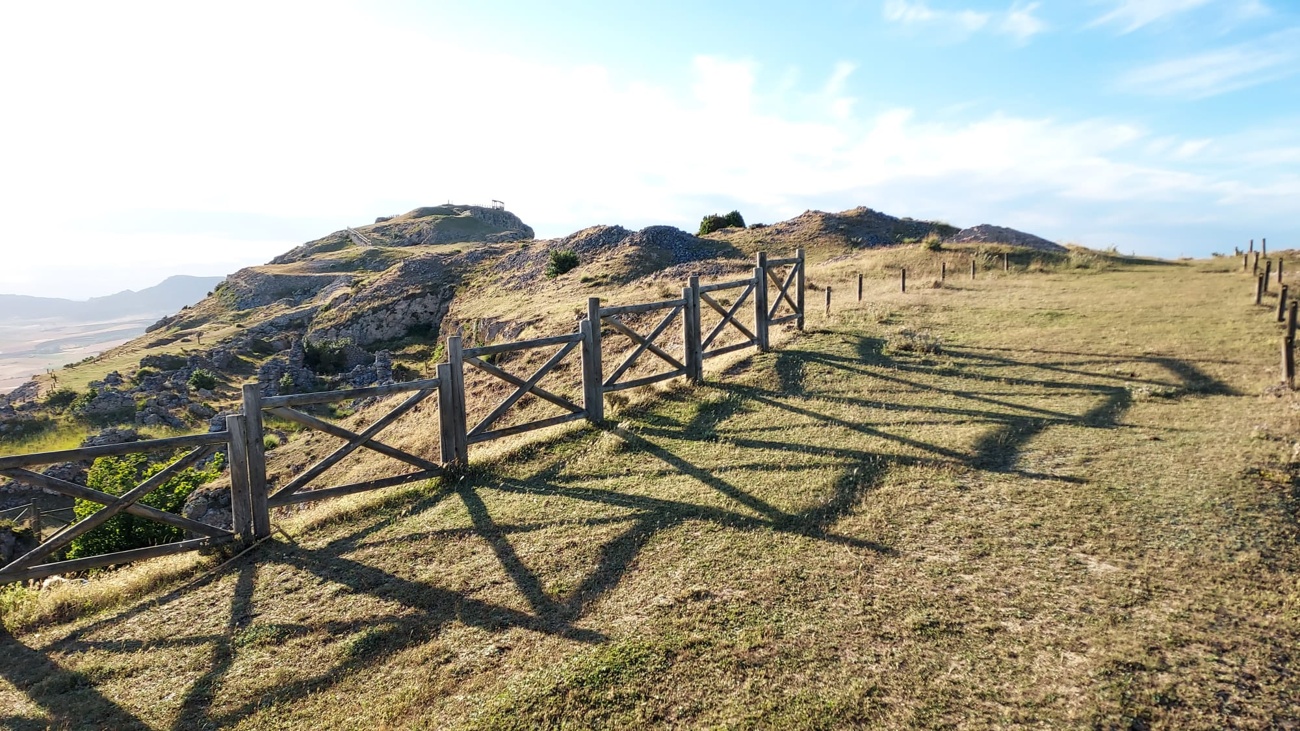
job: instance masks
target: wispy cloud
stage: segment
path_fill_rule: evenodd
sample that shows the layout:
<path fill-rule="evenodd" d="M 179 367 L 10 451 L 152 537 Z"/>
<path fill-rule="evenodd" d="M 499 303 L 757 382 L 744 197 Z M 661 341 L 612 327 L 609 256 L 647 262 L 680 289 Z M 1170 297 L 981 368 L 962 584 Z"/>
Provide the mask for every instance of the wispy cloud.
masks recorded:
<path fill-rule="evenodd" d="M 987 31 L 1009 36 L 1021 42 L 1047 29 L 1047 24 L 1033 14 L 1041 3 L 1016 1 L 1005 11 L 996 12 L 967 9 L 936 9 L 923 0 L 886 0 L 883 6 L 883 15 L 886 20 L 900 25 L 935 30 L 955 39 L 963 39 L 978 32 Z"/>
<path fill-rule="evenodd" d="M 1200 99 L 1281 79 L 1300 72 L 1300 28 L 1291 28 L 1247 44 L 1240 44 L 1161 62 L 1134 70 L 1121 78 L 1120 85 L 1126 91 L 1157 96 L 1168 96 Z"/>
<path fill-rule="evenodd" d="M 1117 26 L 1121 34 L 1131 33 L 1151 24 L 1162 22 L 1191 11 L 1210 6 L 1219 6 L 1230 21 L 1241 22 L 1265 16 L 1272 12 L 1262 0 L 1110 0 L 1111 9 L 1090 23 L 1088 27 L 1107 26 Z"/>

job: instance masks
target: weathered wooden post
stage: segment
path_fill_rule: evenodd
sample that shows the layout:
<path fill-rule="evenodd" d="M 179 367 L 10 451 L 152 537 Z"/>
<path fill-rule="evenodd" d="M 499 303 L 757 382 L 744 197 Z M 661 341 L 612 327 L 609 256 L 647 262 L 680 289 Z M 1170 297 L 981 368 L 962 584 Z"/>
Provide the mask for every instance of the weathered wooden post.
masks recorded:
<path fill-rule="evenodd" d="M 1280 285 L 1283 280 L 1283 258 L 1279 257 L 1277 264 L 1277 281 Z"/>
<path fill-rule="evenodd" d="M 767 351 L 769 346 L 769 334 L 767 270 L 767 260 L 765 252 L 759 252 L 756 257 L 756 265 L 754 271 L 754 292 L 755 332 L 758 349 L 763 352 Z M 799 320 L 801 327 L 802 319 Z"/>
<path fill-rule="evenodd" d="M 798 248 L 796 250 L 797 268 L 798 266 L 796 281 L 797 290 L 796 301 L 798 312 L 798 317 L 796 321 L 798 330 L 803 331 L 805 323 L 804 315 L 805 311 L 806 276 L 806 263 L 805 252 L 803 248 Z M 764 301 L 766 304 L 766 295 Z"/>
<path fill-rule="evenodd" d="M 1267 292 L 1269 288 L 1269 282 L 1272 276 L 1272 262 L 1269 258 L 1266 262 L 1264 278 L 1264 291 Z"/>
<path fill-rule="evenodd" d="M 43 538 L 41 524 L 41 512 L 40 507 L 34 499 L 28 506 L 27 510 L 28 520 L 28 525 L 37 543 L 41 542 Z"/>
<path fill-rule="evenodd" d="M 1286 336 L 1293 339 L 1296 335 L 1297 323 L 1297 310 L 1300 305 L 1300 301 L 1292 300 L 1288 306 L 1286 326 Z"/>
<path fill-rule="evenodd" d="M 976 276 L 976 262 L 974 257 L 972 256 L 970 268 L 970 272 L 971 280 L 975 280 Z"/>
<path fill-rule="evenodd" d="M 832 296 L 832 288 L 829 284 L 825 290 L 825 313 L 828 317 L 830 313 L 831 300 Z"/>
<path fill-rule="evenodd" d="M 246 457 L 245 458 L 252 517 L 253 537 L 257 539 L 269 537 L 271 532 L 268 502 L 268 491 L 261 400 L 262 396 L 260 383 L 243 384 L 242 391 Z"/>
<path fill-rule="evenodd" d="M 907 288 L 907 272 L 906 268 L 901 268 L 901 291 L 906 294 Z"/>
<path fill-rule="evenodd" d="M 1287 304 L 1288 294 L 1288 285 L 1282 285 L 1280 289 L 1278 307 L 1276 313 L 1276 322 L 1284 322 Z"/>
<path fill-rule="evenodd" d="M 1289 389 L 1294 390 L 1295 380 L 1294 345 L 1293 338 L 1284 337 L 1282 344 L 1282 365 L 1283 379 L 1285 386 Z"/>
<path fill-rule="evenodd" d="M 1258 274 L 1259 266 L 1259 252 L 1254 252 L 1253 259 L 1252 274 Z"/>
<path fill-rule="evenodd" d="M 946 261 L 942 261 L 941 263 L 940 282 L 946 281 Z"/>
<path fill-rule="evenodd" d="M 1267 257 L 1267 250 L 1266 237 L 1261 240 L 1261 252 L 1263 256 Z"/>
<path fill-rule="evenodd" d="M 683 351 L 685 359 L 686 377 L 689 382 L 698 384 L 702 381 L 701 322 L 699 276 L 691 275 L 688 286 L 682 289 L 682 296 L 685 303 L 682 314 Z"/>
<path fill-rule="evenodd" d="M 1243 253 L 1243 272 L 1249 269 L 1249 253 Z"/>
<path fill-rule="evenodd" d="M 1253 253 L 1254 253 L 1254 242 L 1253 238 L 1250 240 L 1248 252 Z"/>
<path fill-rule="evenodd" d="M 1258 305 L 1262 303 L 1264 288 L 1264 279 L 1263 275 L 1258 275 L 1256 278 L 1255 304 Z"/>
<path fill-rule="evenodd" d="M 1009 272 L 1009 254 L 1004 252 L 1002 257 L 1003 259 L 1003 268 L 1004 272 Z"/>
<path fill-rule="evenodd" d="M 863 298 L 863 275 L 860 273 L 858 273 L 857 278 L 857 301 L 861 302 Z"/>
<path fill-rule="evenodd" d="M 229 448 L 228 457 L 231 485 L 232 528 L 241 542 L 248 543 L 253 539 L 254 531 L 252 516 L 252 497 L 249 485 L 248 468 L 246 415 L 241 414 L 233 414 L 225 417 Z"/>
<path fill-rule="evenodd" d="M 586 319 L 580 322 L 580 328 L 583 338 L 581 359 L 582 367 L 583 405 L 587 420 L 590 424 L 596 424 L 603 420 L 603 396 L 602 379 L 603 375 L 600 350 L 599 320 Z"/>
<path fill-rule="evenodd" d="M 448 449 L 443 452 L 443 461 L 461 466 L 468 465 L 467 417 L 464 396 L 464 366 L 463 345 L 461 336 L 452 336 L 447 339 L 447 355 L 448 359 L 446 373 L 447 389 L 441 392 L 447 396 L 446 408 L 448 410 L 444 432 L 445 445 Z"/>

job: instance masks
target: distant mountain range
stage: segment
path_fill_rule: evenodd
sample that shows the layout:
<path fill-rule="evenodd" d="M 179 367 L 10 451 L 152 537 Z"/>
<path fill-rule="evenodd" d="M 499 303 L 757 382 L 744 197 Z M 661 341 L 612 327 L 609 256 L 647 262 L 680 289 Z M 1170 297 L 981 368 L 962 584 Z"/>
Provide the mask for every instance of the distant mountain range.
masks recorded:
<path fill-rule="evenodd" d="M 0 294 L 0 321 L 67 320 L 82 322 L 103 322 L 126 317 L 159 317 L 176 312 L 184 306 L 195 304 L 204 298 L 224 277 L 205 277 L 177 275 L 168 278 L 159 284 L 137 291 L 127 290 L 110 295 L 83 300 Z"/>

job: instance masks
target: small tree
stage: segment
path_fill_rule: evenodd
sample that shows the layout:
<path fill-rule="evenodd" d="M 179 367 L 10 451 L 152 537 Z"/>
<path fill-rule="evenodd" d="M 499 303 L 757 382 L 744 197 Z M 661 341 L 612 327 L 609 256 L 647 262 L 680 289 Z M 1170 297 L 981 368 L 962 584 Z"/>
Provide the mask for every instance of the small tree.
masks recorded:
<path fill-rule="evenodd" d="M 206 369 L 199 368 L 192 373 L 188 380 L 188 384 L 192 387 L 197 389 L 210 390 L 217 385 L 217 378 L 215 374 Z"/>
<path fill-rule="evenodd" d="M 550 252 L 548 264 L 545 271 L 545 275 L 550 278 L 554 278 L 571 270 L 577 267 L 580 263 L 577 253 L 571 249 L 564 250 L 554 250 Z"/>

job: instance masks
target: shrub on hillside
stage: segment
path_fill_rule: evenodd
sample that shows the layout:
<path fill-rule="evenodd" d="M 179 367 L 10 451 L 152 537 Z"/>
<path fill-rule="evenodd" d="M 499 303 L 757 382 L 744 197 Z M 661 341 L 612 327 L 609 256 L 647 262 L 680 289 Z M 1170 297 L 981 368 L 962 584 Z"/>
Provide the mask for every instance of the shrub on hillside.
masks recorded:
<path fill-rule="evenodd" d="M 68 558 L 77 558 L 162 544 L 185 538 L 185 530 L 136 515 L 121 513 L 73 541 L 68 549 Z M 87 486 L 115 496 L 124 494 L 148 478 L 164 469 L 168 462 L 151 463 L 144 454 L 130 454 L 119 457 L 103 457 L 96 460 L 87 474 Z M 139 500 L 142 504 L 179 515 L 187 497 L 199 486 L 218 477 L 224 465 L 223 458 L 218 453 L 207 470 L 185 469 Z M 104 507 L 98 503 L 77 499 L 73 508 L 77 520 L 82 520 Z"/>
<path fill-rule="evenodd" d="M 347 350 L 351 343 L 345 339 L 334 339 L 336 340 L 305 341 L 303 345 L 304 351 L 304 363 L 307 367 L 320 374 L 334 374 L 346 369 L 348 357 Z"/>
<path fill-rule="evenodd" d="M 725 228 L 732 227 L 745 228 L 745 223 L 739 211 L 734 210 L 724 216 L 713 214 L 707 215 L 703 218 L 697 235 L 702 236 Z"/>
<path fill-rule="evenodd" d="M 196 389 L 210 390 L 216 387 L 217 383 L 217 378 L 215 374 L 206 369 L 199 368 L 194 371 L 188 380 L 188 385 Z"/>
<path fill-rule="evenodd" d="M 44 400 L 44 405 L 53 409 L 62 409 L 71 405 L 78 397 L 78 392 L 70 388 L 59 388 L 47 394 Z"/>
<path fill-rule="evenodd" d="M 545 271 L 547 277 L 553 278 L 565 273 L 577 267 L 580 263 L 577 253 L 571 249 L 564 250 L 554 250 L 550 252 L 548 264 Z"/>

